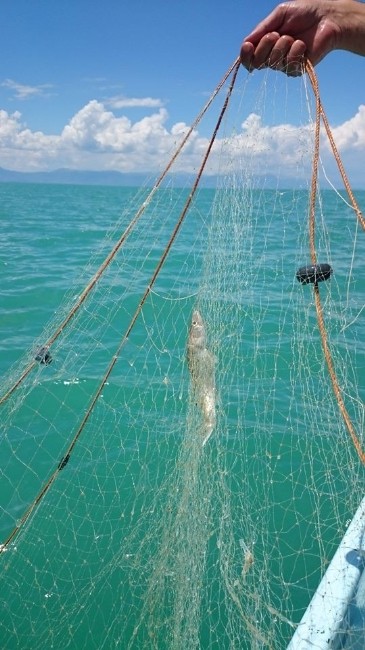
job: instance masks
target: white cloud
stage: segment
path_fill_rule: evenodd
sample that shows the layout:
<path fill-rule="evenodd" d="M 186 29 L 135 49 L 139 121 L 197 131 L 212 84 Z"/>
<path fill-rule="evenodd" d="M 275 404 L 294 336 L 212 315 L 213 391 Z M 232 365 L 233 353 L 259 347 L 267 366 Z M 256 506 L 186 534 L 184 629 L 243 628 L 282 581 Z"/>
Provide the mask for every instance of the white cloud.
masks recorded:
<path fill-rule="evenodd" d="M 333 128 L 332 131 L 337 147 L 343 151 L 350 149 L 365 149 L 365 105 L 360 105 L 356 114 L 351 118 L 345 122 L 343 124 Z"/>
<path fill-rule="evenodd" d="M 157 173 L 166 165 L 188 128 L 184 122 L 178 122 L 168 128 L 169 117 L 165 108 L 161 107 L 155 112 L 135 121 L 125 116 L 117 116 L 101 102 L 92 100 L 77 112 L 58 135 L 47 135 L 39 131 L 31 131 L 22 121 L 21 114 L 17 111 L 11 114 L 0 110 L 0 143 L 2 166 L 12 169 L 25 171 L 54 169 L 58 167 L 97 170 L 113 169 L 128 172 L 139 171 Z M 287 123 L 271 126 L 265 125 L 259 115 L 251 113 L 231 136 L 217 139 L 209 159 L 209 169 L 211 173 L 228 169 L 232 171 L 247 168 L 250 173 L 275 174 L 279 171 L 281 177 L 309 177 L 313 136 L 312 126 L 298 127 Z M 365 160 L 365 107 L 361 106 L 353 118 L 333 130 L 340 150 L 344 149 L 345 157 L 351 162 L 350 152 L 356 151 L 356 165 L 358 169 L 360 159 Z M 175 167 L 175 171 L 197 172 L 209 141 L 194 130 Z M 330 150 L 326 146 L 321 148 L 321 156 L 326 169 L 335 169 Z M 352 171 L 348 168 L 350 179 Z"/>
<path fill-rule="evenodd" d="M 273 173 L 281 168 L 286 175 L 297 174 L 299 169 L 306 170 L 311 161 L 311 157 L 308 153 L 313 133 L 313 128 L 309 125 L 299 127 L 288 124 L 283 124 L 271 126 L 264 125 L 259 115 L 251 113 L 242 124 L 242 131 L 232 138 L 231 145 L 236 157 L 244 157 L 256 173 L 266 169 L 268 173 Z"/>
<path fill-rule="evenodd" d="M 22 84 L 10 79 L 7 79 L 1 83 L 1 87 L 6 87 L 14 91 L 14 97 L 17 99 L 24 100 L 34 96 L 46 95 L 45 90 L 53 87 L 49 84 L 44 84 L 35 86 L 31 86 Z"/>
<path fill-rule="evenodd" d="M 130 98 L 121 96 L 117 96 L 109 99 L 106 103 L 107 106 L 114 109 L 131 108 L 139 107 L 144 108 L 159 108 L 163 107 L 164 103 L 161 99 L 148 97 L 144 98 Z"/>

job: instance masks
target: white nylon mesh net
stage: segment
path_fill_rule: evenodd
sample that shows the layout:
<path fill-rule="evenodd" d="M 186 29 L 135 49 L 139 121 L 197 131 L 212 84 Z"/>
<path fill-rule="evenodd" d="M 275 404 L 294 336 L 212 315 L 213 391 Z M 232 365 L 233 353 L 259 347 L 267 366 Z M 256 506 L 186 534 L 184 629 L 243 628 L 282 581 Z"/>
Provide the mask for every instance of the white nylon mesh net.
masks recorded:
<path fill-rule="evenodd" d="M 290 81 L 271 75 L 239 82 L 212 157 L 221 172 L 217 190 L 198 190 L 178 237 L 62 470 L 56 471 L 76 434 L 127 329 L 186 200 L 190 188 L 178 189 L 171 180 L 156 192 L 130 236 L 51 348 L 52 364 L 38 363 L 1 405 L 0 529 L 3 543 L 17 525 L 20 529 L 1 555 L 0 647 L 74 648 L 243 649 L 286 648 L 363 494 L 364 470 L 341 417 L 328 374 L 316 318 L 312 287 L 299 284 L 294 275 L 299 266 L 309 263 L 308 212 L 314 114 L 305 80 L 295 84 L 296 100 L 288 92 Z M 335 272 L 320 288 L 329 342 L 345 403 L 361 441 L 363 433 L 363 347 L 361 341 L 365 245 L 353 211 L 342 195 L 326 190 L 324 180 L 317 202 L 316 247 L 319 261 L 330 263 Z M 205 322 L 208 346 L 215 359 L 217 424 L 205 447 L 201 447 L 201 411 L 195 401 L 186 360 L 187 339 L 193 310 L 198 308 Z M 107 235 L 52 320 L 4 380 L 2 396 L 12 387 L 71 309 L 82 290 L 149 193 L 141 189 L 125 208 L 119 223 Z M 267 190 L 270 181 L 265 147 L 276 132 L 267 127 L 268 141 L 261 132 L 266 120 L 283 124 L 294 110 L 298 125 L 285 141 L 275 140 L 279 188 L 290 141 L 296 152 L 293 174 L 300 176 L 299 189 Z M 38 502 L 25 520 L 21 519 L 39 495 Z"/>

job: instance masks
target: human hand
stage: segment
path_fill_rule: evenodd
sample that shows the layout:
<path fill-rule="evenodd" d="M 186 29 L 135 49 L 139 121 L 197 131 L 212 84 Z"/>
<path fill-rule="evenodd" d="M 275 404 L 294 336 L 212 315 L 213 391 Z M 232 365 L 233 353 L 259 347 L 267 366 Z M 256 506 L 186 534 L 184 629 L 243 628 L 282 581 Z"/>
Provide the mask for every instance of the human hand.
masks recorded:
<path fill-rule="evenodd" d="M 308 58 L 314 66 L 330 51 L 339 46 L 341 35 L 341 23 L 349 10 L 348 0 L 293 0 L 279 4 L 244 40 L 241 49 L 241 62 L 248 70 L 267 67 L 283 71 L 290 76 L 297 76 L 303 73 L 305 58 Z"/>

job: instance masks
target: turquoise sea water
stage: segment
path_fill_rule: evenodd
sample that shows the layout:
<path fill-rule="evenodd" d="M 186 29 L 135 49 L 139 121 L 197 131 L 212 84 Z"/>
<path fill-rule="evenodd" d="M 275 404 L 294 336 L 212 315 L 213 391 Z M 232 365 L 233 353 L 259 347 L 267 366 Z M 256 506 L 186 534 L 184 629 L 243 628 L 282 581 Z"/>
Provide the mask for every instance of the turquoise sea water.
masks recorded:
<path fill-rule="evenodd" d="M 133 596 L 123 584 L 126 569 L 117 559 L 123 534 L 117 539 L 121 514 L 133 521 L 134 509 L 147 510 L 151 504 L 150 487 L 161 484 L 173 465 L 187 389 L 181 374 L 186 334 L 177 317 L 186 325 L 200 284 L 207 247 L 223 245 L 218 229 L 209 241 L 210 208 L 214 200 L 214 190 L 201 190 L 193 207 L 194 219 L 184 226 L 167 261 L 127 347 L 126 358 L 112 376 L 102 404 L 92 418 L 92 435 L 82 443 L 83 456 L 62 472 L 47 496 L 49 512 L 44 509 L 26 523 L 26 530 L 17 543 L 18 561 L 11 549 L 0 557 L 7 565 L 2 593 L 3 622 L 0 626 L 0 648 L 76 648 L 127 647 L 125 632 L 133 633 L 135 600 L 143 590 L 142 582 Z M 234 472 L 243 463 L 229 487 L 239 500 L 246 490 L 254 492 L 256 477 L 245 477 L 245 491 L 239 483 L 244 464 L 238 444 L 237 415 L 244 418 L 248 433 L 246 450 L 258 475 L 272 476 L 271 498 L 281 505 L 266 510 L 267 529 L 290 530 L 294 538 L 280 541 L 277 554 L 273 553 L 271 570 L 295 583 L 302 570 L 308 571 L 308 583 L 318 578 L 307 557 L 317 553 L 316 523 L 305 532 L 294 529 L 300 517 L 310 520 L 308 505 L 299 516 L 290 503 L 305 487 L 306 474 L 285 439 L 289 426 L 299 455 L 312 447 L 302 434 L 308 426 L 308 406 L 315 393 L 322 394 L 324 402 L 319 420 L 330 427 L 337 415 L 327 413 L 318 348 L 305 338 L 317 335 L 314 315 L 303 313 L 303 341 L 299 321 L 295 322 L 291 294 L 296 287 L 295 270 L 310 259 L 304 245 L 307 229 L 303 228 L 303 248 L 298 248 L 298 231 L 307 219 L 308 197 L 307 192 L 257 192 L 257 214 L 246 236 L 232 230 L 230 250 L 214 268 L 200 303 L 217 316 L 213 329 L 213 347 L 218 346 L 214 337 L 226 338 L 219 362 L 222 368 L 221 407 L 228 424 L 227 466 Z M 63 320 L 56 315 L 78 296 L 118 237 L 113 228 L 126 206 L 142 203 L 148 191 L 125 188 L 0 184 L 0 260 L 1 278 L 0 329 L 0 373 L 4 376 L 28 354 L 34 355 L 47 324 Z M 157 214 L 167 214 L 129 242 L 133 254 L 121 260 L 129 271 L 114 282 L 107 277 L 100 291 L 100 300 L 75 321 L 75 337 L 54 352 L 53 364 L 35 371 L 49 374 L 34 389 L 30 402 L 11 402 L 19 420 L 9 413 L 10 428 L 3 431 L 0 515 L 0 543 L 9 534 L 61 458 L 74 427 L 75 414 L 83 413 L 149 280 L 170 230 L 187 193 L 162 189 Z M 321 255 L 333 265 L 332 302 L 326 301 L 330 333 L 348 370 L 346 390 L 356 389 L 363 396 L 365 321 L 364 237 L 355 231 L 353 211 L 331 190 L 321 194 L 326 223 L 322 228 L 330 243 L 318 242 Z M 307 474 L 315 475 L 319 501 L 325 512 L 325 495 L 337 487 L 343 492 L 337 510 L 347 507 L 345 469 L 333 480 L 333 466 L 341 457 L 341 443 L 330 443 L 331 431 L 326 431 L 321 446 L 323 457 L 312 457 Z M 242 377 L 232 362 L 237 332 L 229 333 L 230 315 L 246 323 L 241 341 L 243 365 Z M 217 646 L 202 623 L 201 647 L 226 647 L 223 604 L 216 627 Z M 285 545 L 295 547 L 296 542 L 307 546 L 308 555 L 297 557 L 289 572 L 281 566 Z M 141 381 L 152 390 L 153 414 L 162 413 L 157 423 L 148 403 L 140 395 Z M 257 437 L 256 422 L 260 418 L 272 437 L 269 445 Z M 299 374 L 303 372 L 304 397 L 295 401 L 295 384 Z M 214 272 L 228 278 L 232 269 L 232 283 L 224 280 L 213 290 Z M 254 260 L 246 274 L 240 277 L 241 257 Z M 300 367 L 302 349 L 313 346 L 313 356 Z M 288 486 L 277 478 L 286 472 L 297 475 Z M 125 599 L 130 607 L 124 628 L 121 622 Z M 95 552 L 90 543 L 100 537 L 105 541 Z M 269 453 L 276 457 L 275 468 L 267 469 Z M 360 206 L 365 209 L 365 192 L 356 193 Z M 357 490 L 363 474 L 356 472 L 353 490 Z M 259 504 L 269 498 L 268 493 L 253 497 Z M 133 208 L 120 225 L 124 228 L 134 212 Z M 276 611 L 283 594 L 274 594 Z M 170 335 L 175 347 L 164 350 Z M 138 533 L 133 544 L 141 543 L 144 534 Z M 102 430 L 97 421 L 108 423 L 109 430 Z M 296 291 L 305 297 L 305 289 L 298 284 Z M 235 241 L 243 242 L 241 251 L 235 249 Z M 117 409 L 123 394 L 123 414 Z M 298 612 L 306 605 L 299 597 Z M 355 463 L 350 449 L 348 465 Z M 124 457 L 120 462 L 120 436 Z M 159 318 L 165 323 L 159 334 Z"/>
<path fill-rule="evenodd" d="M 123 208 L 137 192 L 134 188 L 1 184 L 0 192 L 1 255 L 0 259 L 2 284 L 0 358 L 2 372 L 18 358 L 43 328 L 60 304 L 66 292 L 87 264 L 94 250 L 99 248 L 107 233 L 119 218 Z M 329 221 L 333 210 L 333 226 L 335 241 L 332 251 L 336 256 L 337 269 L 342 270 L 347 261 L 347 252 L 342 258 L 341 241 L 345 247 L 348 241 L 346 236 L 347 224 L 341 224 L 341 212 L 334 192 L 328 191 L 324 193 L 326 214 Z M 265 254 L 268 260 L 278 258 L 277 251 L 282 249 L 283 233 L 280 226 L 275 227 L 275 208 L 279 215 L 286 209 L 285 200 L 278 201 L 276 192 L 267 190 L 266 199 L 272 210 L 272 227 L 270 233 L 270 241 L 265 242 Z M 191 235 L 186 229 L 178 252 L 183 256 L 191 252 L 192 242 L 196 248 L 195 254 L 203 256 L 206 240 L 199 242 L 200 251 L 195 241 L 194 226 L 189 226 Z M 208 210 L 215 190 L 203 190 L 199 196 L 203 211 Z M 298 192 L 298 197 L 302 197 L 303 221 L 307 218 L 307 194 Z M 291 210 L 294 193 L 289 191 L 284 193 L 287 198 L 287 205 Z M 365 192 L 358 192 L 356 196 L 361 208 L 365 201 Z M 177 275 L 181 276 L 180 258 L 175 258 Z M 173 279 L 176 272 L 171 264 L 168 275 Z M 284 252 L 289 261 L 293 253 L 289 250 Z M 171 202 L 171 195 L 166 191 L 166 202 Z M 344 211 L 348 220 L 348 211 L 345 206 Z M 108 242 L 105 248 L 108 252 Z"/>

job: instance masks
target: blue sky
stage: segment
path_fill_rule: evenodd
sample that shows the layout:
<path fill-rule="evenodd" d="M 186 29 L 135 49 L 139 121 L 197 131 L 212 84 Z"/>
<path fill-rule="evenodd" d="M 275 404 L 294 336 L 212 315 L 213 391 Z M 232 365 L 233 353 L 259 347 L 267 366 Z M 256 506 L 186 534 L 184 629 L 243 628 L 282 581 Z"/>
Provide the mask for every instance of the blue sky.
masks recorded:
<path fill-rule="evenodd" d="M 1 72 L 0 82 L 0 166 L 19 170 L 52 169 L 60 167 L 119 169 L 123 171 L 156 170 L 171 143 L 185 125 L 189 125 L 238 53 L 242 38 L 275 6 L 275 2 L 248 3 L 241 0 L 183 0 L 105 0 L 92 2 L 88 0 L 8 0 L 2 4 Z M 339 136 L 350 161 L 349 144 L 343 125 L 350 122 L 352 143 L 354 143 L 354 128 L 365 129 L 364 120 L 358 112 L 359 106 L 365 103 L 365 59 L 342 52 L 331 53 L 317 68 L 323 101 L 332 125 L 340 130 Z M 286 122 L 297 123 L 295 106 L 290 116 L 290 97 L 293 86 L 302 80 L 285 80 L 287 99 Z M 356 145 L 356 166 L 365 161 L 364 133 Z M 208 135 L 208 127 L 202 126 L 199 135 L 203 138 Z M 251 90 L 262 83 L 261 71 Z M 242 68 L 241 80 L 247 75 Z M 154 146 L 158 155 L 153 159 Z M 272 76 L 281 74 L 269 71 Z"/>

